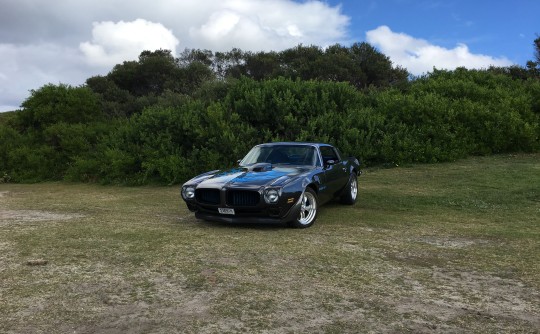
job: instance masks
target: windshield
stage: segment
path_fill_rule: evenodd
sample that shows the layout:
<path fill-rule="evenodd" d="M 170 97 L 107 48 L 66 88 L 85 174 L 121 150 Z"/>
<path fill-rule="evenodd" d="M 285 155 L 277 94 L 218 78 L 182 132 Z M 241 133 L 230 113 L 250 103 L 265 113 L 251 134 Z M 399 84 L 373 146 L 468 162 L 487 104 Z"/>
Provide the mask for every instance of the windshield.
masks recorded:
<path fill-rule="evenodd" d="M 257 163 L 288 164 L 293 165 L 302 165 L 317 166 L 319 159 L 315 147 L 307 145 L 274 145 L 270 146 L 256 146 L 248 153 L 240 163 L 241 166 L 245 166 Z"/>

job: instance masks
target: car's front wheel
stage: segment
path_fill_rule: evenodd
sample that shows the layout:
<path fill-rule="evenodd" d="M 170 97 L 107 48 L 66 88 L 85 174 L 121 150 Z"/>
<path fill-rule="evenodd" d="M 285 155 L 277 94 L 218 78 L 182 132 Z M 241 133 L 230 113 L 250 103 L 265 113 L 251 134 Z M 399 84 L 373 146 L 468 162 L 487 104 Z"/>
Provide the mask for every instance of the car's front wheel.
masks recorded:
<path fill-rule="evenodd" d="M 315 221 L 317 217 L 318 201 L 317 195 L 314 190 L 308 187 L 305 190 L 300 199 L 301 205 L 300 211 L 298 217 L 290 224 L 294 227 L 299 228 L 306 228 L 311 226 Z"/>

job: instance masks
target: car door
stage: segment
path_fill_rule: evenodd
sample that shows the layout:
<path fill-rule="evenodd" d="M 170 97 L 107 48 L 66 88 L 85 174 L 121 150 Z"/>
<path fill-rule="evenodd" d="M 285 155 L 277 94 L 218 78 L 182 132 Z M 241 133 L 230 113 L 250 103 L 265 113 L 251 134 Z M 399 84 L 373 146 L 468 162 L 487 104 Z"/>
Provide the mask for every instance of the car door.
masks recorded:
<path fill-rule="evenodd" d="M 348 181 L 349 176 L 346 167 L 346 162 L 341 160 L 340 156 L 336 149 L 330 146 L 321 146 L 320 150 L 323 162 L 325 178 L 326 194 L 325 199 L 328 200 L 336 196 L 341 191 Z"/>

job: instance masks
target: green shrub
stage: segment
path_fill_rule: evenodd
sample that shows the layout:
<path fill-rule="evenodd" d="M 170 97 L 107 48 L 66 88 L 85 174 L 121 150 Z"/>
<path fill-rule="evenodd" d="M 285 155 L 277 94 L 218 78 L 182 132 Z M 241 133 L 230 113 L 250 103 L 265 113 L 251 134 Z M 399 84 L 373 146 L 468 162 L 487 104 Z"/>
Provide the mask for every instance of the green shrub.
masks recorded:
<path fill-rule="evenodd" d="M 21 130 L 38 129 L 42 129 L 47 126 L 61 122 L 70 123 L 85 123 L 102 119 L 103 115 L 99 107 L 98 98 L 89 88 L 83 87 L 72 87 L 68 85 L 60 84 L 58 85 L 48 84 L 37 90 L 32 90 L 30 97 L 25 100 L 22 105 L 23 109 L 17 112 L 18 120 Z"/>
<path fill-rule="evenodd" d="M 63 179 L 77 181 L 128 184 L 143 184 L 153 182 L 171 184 L 180 183 L 201 172 L 234 165 L 254 144 L 271 141 L 303 141 L 334 143 L 345 155 L 359 157 L 366 165 L 450 161 L 470 155 L 540 150 L 540 81 L 531 79 L 518 79 L 503 72 L 459 69 L 454 71 L 437 71 L 412 81 L 406 89 L 370 89 L 360 92 L 348 83 L 292 80 L 283 78 L 258 81 L 244 77 L 237 80 L 204 82 L 192 96 L 165 88 L 161 95 L 142 95 L 129 101 L 140 104 L 130 117 L 110 118 L 114 101 L 107 101 L 106 112 L 110 120 L 105 124 L 94 93 L 84 88 L 48 85 L 34 92 L 24 105 L 26 109 L 14 113 L 0 124 L 0 171 L 16 182 L 31 182 Z M 93 81 L 95 90 L 107 83 L 98 78 Z"/>

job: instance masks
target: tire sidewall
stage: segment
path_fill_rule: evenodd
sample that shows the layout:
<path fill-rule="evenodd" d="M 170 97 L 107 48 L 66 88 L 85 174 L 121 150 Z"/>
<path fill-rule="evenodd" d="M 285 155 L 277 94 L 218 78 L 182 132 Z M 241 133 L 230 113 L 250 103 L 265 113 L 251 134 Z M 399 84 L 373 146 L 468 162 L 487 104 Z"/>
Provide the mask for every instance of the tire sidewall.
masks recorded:
<path fill-rule="evenodd" d="M 358 182 L 356 174 L 354 172 L 350 174 L 350 177 L 345 189 L 345 192 L 341 198 L 341 201 L 343 204 L 352 205 L 356 203 L 358 196 Z M 353 181 L 356 181 L 356 186 L 357 192 L 356 190 L 356 195 L 353 199 L 351 192 L 351 188 Z"/>
<path fill-rule="evenodd" d="M 319 202 L 318 197 L 315 191 L 309 187 L 307 187 L 302 195 L 301 200 L 304 195 L 305 192 L 310 192 L 313 197 L 315 201 L 315 205 L 316 209 L 315 210 L 315 214 L 312 220 L 307 224 L 303 224 L 299 222 L 299 217 L 298 217 L 293 221 L 289 224 L 293 227 L 298 228 L 307 228 L 313 225 L 315 222 L 318 216 L 319 206 Z"/>

